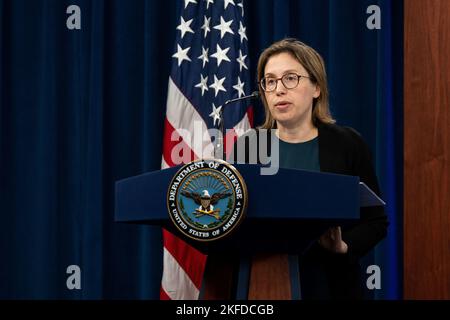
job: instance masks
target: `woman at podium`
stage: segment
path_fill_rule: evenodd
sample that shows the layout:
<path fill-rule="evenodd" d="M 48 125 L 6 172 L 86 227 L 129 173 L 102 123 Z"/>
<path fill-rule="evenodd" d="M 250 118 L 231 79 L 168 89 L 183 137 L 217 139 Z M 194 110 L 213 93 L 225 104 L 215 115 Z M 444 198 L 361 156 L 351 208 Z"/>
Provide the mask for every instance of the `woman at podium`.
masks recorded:
<path fill-rule="evenodd" d="M 257 138 L 262 140 L 261 129 L 266 129 L 279 140 L 279 167 L 334 173 L 357 176 L 376 193 L 379 194 L 379 187 L 372 163 L 369 148 L 358 133 L 353 128 L 338 126 L 329 111 L 327 78 L 323 59 L 314 49 L 295 39 L 284 39 L 273 44 L 262 52 L 258 62 L 257 73 L 260 95 L 266 111 L 265 121 L 261 128 L 249 136 L 240 137 L 249 140 L 249 146 L 258 146 Z M 349 228 L 333 227 L 326 232 L 300 257 L 302 299 L 357 299 L 363 297 L 363 286 L 366 282 L 361 277 L 359 260 L 386 236 L 388 222 L 382 207 L 361 208 L 361 218 L 358 224 Z"/>

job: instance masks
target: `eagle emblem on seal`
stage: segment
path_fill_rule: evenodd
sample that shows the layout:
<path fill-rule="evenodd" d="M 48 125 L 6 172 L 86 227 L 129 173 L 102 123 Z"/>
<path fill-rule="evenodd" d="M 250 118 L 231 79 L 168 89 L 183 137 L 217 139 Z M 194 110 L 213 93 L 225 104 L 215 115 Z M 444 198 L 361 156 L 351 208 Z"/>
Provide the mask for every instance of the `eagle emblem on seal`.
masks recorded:
<path fill-rule="evenodd" d="M 193 199 L 195 203 L 199 205 L 194 214 L 197 218 L 206 215 L 211 216 L 218 220 L 220 219 L 220 209 L 214 209 L 214 205 L 221 199 L 227 198 L 233 194 L 229 192 L 216 192 L 211 196 L 207 190 L 202 190 L 202 195 L 196 192 L 182 191 L 181 194 L 186 197 Z"/>

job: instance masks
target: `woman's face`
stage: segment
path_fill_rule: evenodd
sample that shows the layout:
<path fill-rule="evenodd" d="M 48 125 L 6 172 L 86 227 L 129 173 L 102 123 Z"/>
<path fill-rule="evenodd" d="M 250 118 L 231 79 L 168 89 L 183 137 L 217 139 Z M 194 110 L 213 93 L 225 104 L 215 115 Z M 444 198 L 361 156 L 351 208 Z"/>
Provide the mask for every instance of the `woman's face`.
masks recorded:
<path fill-rule="evenodd" d="M 313 99 L 319 97 L 320 93 L 319 87 L 311 82 L 309 78 L 302 78 L 299 81 L 298 86 L 292 89 L 286 89 L 280 79 L 277 83 L 276 90 L 269 92 L 265 92 L 265 96 L 268 106 L 273 118 L 277 121 L 278 127 L 282 126 L 288 128 L 297 126 L 305 121 L 312 121 L 311 115 L 312 111 Z M 289 53 L 280 53 L 269 58 L 265 67 L 264 73 L 264 77 L 280 78 L 289 73 L 293 73 L 304 76 L 309 76 L 303 66 Z"/>

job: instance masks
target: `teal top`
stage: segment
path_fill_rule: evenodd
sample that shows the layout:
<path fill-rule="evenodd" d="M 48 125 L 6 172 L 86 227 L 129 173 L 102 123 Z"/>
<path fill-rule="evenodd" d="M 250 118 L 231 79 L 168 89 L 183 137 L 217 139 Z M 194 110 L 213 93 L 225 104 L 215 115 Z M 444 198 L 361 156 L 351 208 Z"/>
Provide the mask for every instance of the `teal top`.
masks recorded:
<path fill-rule="evenodd" d="M 297 143 L 291 143 L 285 142 L 279 139 L 279 144 L 280 156 L 279 163 L 280 167 L 285 168 L 298 169 L 302 170 L 315 171 L 320 171 L 319 155 L 318 136 L 317 137 L 305 142 Z"/>

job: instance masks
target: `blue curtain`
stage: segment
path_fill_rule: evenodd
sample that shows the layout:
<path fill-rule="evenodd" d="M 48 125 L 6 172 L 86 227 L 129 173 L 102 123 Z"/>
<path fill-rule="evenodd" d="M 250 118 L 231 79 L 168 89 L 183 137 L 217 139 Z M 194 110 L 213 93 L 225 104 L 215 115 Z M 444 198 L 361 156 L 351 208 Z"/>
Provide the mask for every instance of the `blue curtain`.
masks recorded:
<path fill-rule="evenodd" d="M 124 178 L 160 168 L 167 84 L 176 30 L 184 1 L 69 0 L 1 0 L 0 8 L 0 299 L 158 299 L 162 267 L 161 233 L 158 228 L 114 223 L 114 182 Z M 382 272 L 382 289 L 375 292 L 375 298 L 395 299 L 401 297 L 402 145 L 402 1 L 347 0 L 344 7 L 340 1 L 261 0 L 244 2 L 249 42 L 251 71 L 255 74 L 257 56 L 272 42 L 287 36 L 297 37 L 318 50 L 324 56 L 329 77 L 332 112 L 340 124 L 352 126 L 360 132 L 371 147 L 391 223 L 388 236 L 362 264 L 378 264 Z M 382 21 L 380 30 L 368 30 L 366 8 L 373 4 L 380 6 Z M 68 290 L 66 269 L 70 264 L 81 267 L 81 290 Z M 81 8 L 81 30 L 68 30 L 66 7 L 74 4 Z M 255 115 L 257 123 L 264 119 L 260 104 Z"/>

